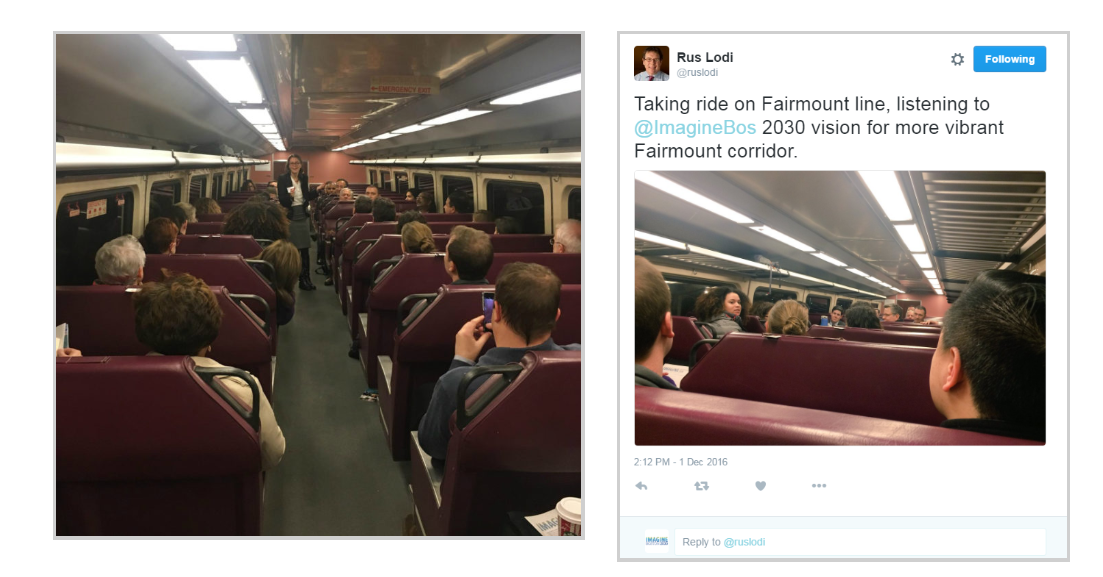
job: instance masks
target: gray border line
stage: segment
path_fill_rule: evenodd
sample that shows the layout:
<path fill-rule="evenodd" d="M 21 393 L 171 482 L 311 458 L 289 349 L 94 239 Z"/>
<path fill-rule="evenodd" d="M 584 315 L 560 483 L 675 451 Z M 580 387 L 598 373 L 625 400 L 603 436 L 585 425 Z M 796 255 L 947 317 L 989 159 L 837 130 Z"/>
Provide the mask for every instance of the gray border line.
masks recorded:
<path fill-rule="evenodd" d="M 1066 347 L 1067 371 L 1066 382 L 1067 414 L 1066 451 L 1067 481 L 1066 496 L 1066 558 L 1021 559 L 1001 557 L 959 558 L 823 558 L 743 558 L 733 557 L 711 558 L 669 558 L 623 557 L 620 550 L 621 536 L 621 414 L 619 390 L 617 400 L 617 562 L 779 562 L 885 562 L 950 562 L 973 561 L 1071 562 L 1071 385 L 1071 347 Z M 1068 191 L 1071 185 L 1071 31 L 844 31 L 751 31 L 741 32 L 707 31 L 618 31 L 616 57 L 620 62 L 621 37 L 626 34 L 689 35 L 1061 35 L 1065 35 L 1066 81 L 1066 199 L 1068 206 L 1066 217 L 1066 240 L 1068 248 L 1066 264 L 1067 302 L 1071 303 L 1071 270 L 1068 265 L 1071 261 L 1071 195 Z M 620 115 L 621 80 L 618 74 L 617 87 L 617 276 L 616 294 L 621 297 L 621 221 L 620 210 L 621 192 L 621 152 Z M 1066 339 L 1071 343 L 1070 311 L 1066 311 Z M 619 306 L 617 312 L 617 341 L 621 342 Z M 616 383 L 621 383 L 621 364 L 618 359 Z"/>
<path fill-rule="evenodd" d="M 402 535 L 375 536 L 369 535 L 327 536 L 200 536 L 196 537 L 176 536 L 147 536 L 143 537 L 125 536 L 96 537 L 92 536 L 58 536 L 57 531 L 57 418 L 56 411 L 57 399 L 56 366 L 53 371 L 53 477 L 55 481 L 53 489 L 53 540 L 76 540 L 81 541 L 104 540 L 238 540 L 405 540 L 410 538 Z M 580 131 L 581 140 L 580 147 L 583 153 L 580 176 L 584 188 L 586 182 L 585 137 L 585 95 L 586 73 L 585 30 L 564 32 L 548 31 L 519 32 L 515 31 L 470 31 L 454 32 L 432 31 L 405 31 L 392 33 L 407 35 L 436 35 L 440 36 L 478 34 L 508 34 L 549 36 L 554 35 L 578 35 L 580 42 L 580 62 L 582 75 Z M 51 131 L 56 133 L 57 103 L 57 36 L 75 34 L 126 35 L 160 34 L 148 31 L 94 32 L 64 31 L 54 30 L 53 35 L 53 60 L 54 64 L 53 87 L 54 116 L 51 120 Z M 580 457 L 581 481 L 581 492 L 580 497 L 583 501 L 583 513 L 585 517 L 586 475 L 585 461 L 586 357 L 584 349 L 581 364 L 581 433 L 582 443 Z M 418 540 L 498 540 L 511 541 L 542 540 L 542 536 L 419 536 Z M 235 31 L 231 34 L 327 34 L 319 31 L 294 32 Z M 581 345 L 585 344 L 585 289 L 582 290 L 582 320 Z M 586 250 L 582 254 L 582 282 L 585 287 L 585 276 Z M 207 33 L 211 30 L 171 31 L 180 34 Z M 52 151 L 56 168 L 56 145 Z M 50 214 L 53 219 L 57 207 L 53 206 Z M 54 318 L 56 323 L 57 317 L 55 297 L 54 306 Z M 586 199 L 584 195 L 582 207 L 584 216 Z M 56 266 L 52 277 L 56 286 Z M 56 201 L 56 172 L 54 176 Z M 371 32 L 359 32 L 370 36 Z M 585 540 L 584 534 L 577 539 Z M 56 250 L 56 233 L 54 240 Z"/>

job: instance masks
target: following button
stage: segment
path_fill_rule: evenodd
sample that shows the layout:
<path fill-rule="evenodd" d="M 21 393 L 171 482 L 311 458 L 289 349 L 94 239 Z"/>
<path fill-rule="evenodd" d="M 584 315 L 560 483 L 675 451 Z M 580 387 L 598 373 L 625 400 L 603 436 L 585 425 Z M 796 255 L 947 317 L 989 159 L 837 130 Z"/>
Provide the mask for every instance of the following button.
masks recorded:
<path fill-rule="evenodd" d="M 974 72 L 1046 72 L 1046 46 L 975 46 L 973 56 Z"/>

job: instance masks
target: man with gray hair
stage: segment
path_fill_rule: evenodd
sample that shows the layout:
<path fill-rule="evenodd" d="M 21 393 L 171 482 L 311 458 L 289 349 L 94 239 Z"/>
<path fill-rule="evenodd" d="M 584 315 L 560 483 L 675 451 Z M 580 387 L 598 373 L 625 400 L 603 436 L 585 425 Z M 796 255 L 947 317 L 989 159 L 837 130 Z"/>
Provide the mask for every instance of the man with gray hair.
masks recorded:
<path fill-rule="evenodd" d="M 553 252 L 560 253 L 581 253 L 581 225 L 580 221 L 573 219 L 567 219 L 560 223 L 556 228 L 554 238 L 552 242 L 553 246 Z"/>
<path fill-rule="evenodd" d="M 105 243 L 96 253 L 95 264 L 98 278 L 94 284 L 105 285 L 139 286 L 144 275 L 145 252 L 138 240 L 133 235 L 123 235 Z"/>

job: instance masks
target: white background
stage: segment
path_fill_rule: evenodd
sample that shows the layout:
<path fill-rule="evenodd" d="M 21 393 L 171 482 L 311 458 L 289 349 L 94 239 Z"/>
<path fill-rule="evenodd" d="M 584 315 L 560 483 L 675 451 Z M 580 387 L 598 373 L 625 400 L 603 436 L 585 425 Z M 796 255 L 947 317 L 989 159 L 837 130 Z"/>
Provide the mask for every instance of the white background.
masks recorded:
<path fill-rule="evenodd" d="M 620 237 L 622 262 L 632 262 L 634 170 L 1037 170 L 1046 171 L 1047 293 L 1058 296 L 1047 304 L 1047 444 L 1043 447 L 634 447 L 634 389 L 620 387 L 621 487 L 644 481 L 649 490 L 622 490 L 622 515 L 783 516 L 1064 516 L 1067 510 L 1066 439 L 1067 407 L 1066 389 L 1067 265 L 1066 62 L 1064 35 L 636 35 L 622 34 Z M 634 144 L 754 146 L 774 142 L 794 146 L 795 159 L 650 159 L 634 156 Z M 1047 72 L 989 74 L 972 72 L 973 45 L 1047 45 Z M 758 126 L 759 135 L 636 138 L 632 127 L 641 118 L 678 122 L 733 120 Z M 704 96 L 755 100 L 757 112 L 636 112 L 638 94 L 695 100 Z M 764 95 L 782 98 L 849 99 L 853 111 L 855 95 L 884 101 L 891 112 L 762 112 Z M 892 126 L 899 122 L 948 124 L 960 120 L 974 123 L 1003 121 L 1006 135 L 955 135 L 897 136 Z M 661 83 L 632 81 L 635 45 L 669 46 L 672 80 Z M 895 112 L 896 97 L 968 100 L 970 112 Z M 728 457 L 728 467 L 636 467 L 634 457 L 706 458 Z M 621 367 L 631 367 L 633 356 L 633 298 L 622 289 L 621 314 Z M 802 118 L 807 122 L 805 135 L 763 136 L 764 120 Z M 812 135 L 812 122 L 836 120 L 861 124 L 862 136 Z M 677 53 L 736 53 L 735 64 L 678 64 L 674 60 Z M 717 78 L 676 78 L 677 68 L 719 68 Z M 890 124 L 888 135 L 865 134 L 867 119 Z M 633 287 L 633 266 L 621 266 L 621 287 Z M 972 111 L 974 96 L 989 100 L 988 112 Z M 966 54 L 966 65 L 951 65 L 953 53 Z M 710 482 L 708 493 L 693 490 L 698 479 Z M 686 204 L 671 197 L 671 211 Z M 767 490 L 757 491 L 755 481 L 767 481 Z M 828 483 L 828 489 L 812 489 L 813 483 Z"/>
<path fill-rule="evenodd" d="M 681 569 L 661 563 L 616 563 L 617 511 L 617 391 L 631 383 L 617 383 L 617 363 L 607 336 L 615 320 L 608 312 L 615 296 L 616 201 L 617 83 L 622 67 L 616 31 L 703 30 L 1071 30 L 1073 131 L 1071 148 L 1072 278 L 1084 298 L 1098 291 L 1097 217 L 1102 208 L 1098 193 L 1099 130 L 1098 17 L 1094 5 L 1026 2 L 971 3 L 930 1 L 919 4 L 786 2 L 781 4 L 722 2 L 637 2 L 630 4 L 587 2 L 356 2 L 235 4 L 223 2 L 156 3 L 24 2 L 6 6 L 3 45 L 6 69 L 4 91 L 7 212 L 1 231 L 9 266 L 4 289 L 5 312 L 3 434 L 5 445 L 2 503 L 5 572 L 74 575 L 165 574 L 315 575 L 320 574 L 415 573 L 425 575 L 486 575 L 540 571 L 566 575 L 616 574 L 665 575 Z M 355 32 L 388 31 L 495 32 L 584 31 L 584 139 L 586 283 L 585 539 L 570 542 L 406 539 L 349 541 L 293 540 L 194 542 L 52 541 L 52 351 L 44 344 L 53 328 L 52 259 L 46 248 L 55 210 L 50 182 L 53 175 L 52 31 L 93 29 L 116 31 Z M 1071 563 L 1004 563 L 995 569 L 1001 575 L 1087 575 L 1097 572 L 1100 504 L 1098 409 L 1103 399 L 1094 362 L 1098 357 L 1097 319 L 1076 324 L 1071 341 L 1072 459 Z M 704 564 L 689 568 L 699 574 L 837 575 L 972 575 L 993 569 L 970 563 L 909 564 L 769 562 L 740 565 Z M 38 338 L 25 338 L 20 327 L 42 327 Z M 1077 312 L 1096 315 L 1097 306 L 1088 301 Z M 930 490 L 953 487 L 949 475 Z M 24 209 L 30 218 L 15 218 L 15 209 Z"/>

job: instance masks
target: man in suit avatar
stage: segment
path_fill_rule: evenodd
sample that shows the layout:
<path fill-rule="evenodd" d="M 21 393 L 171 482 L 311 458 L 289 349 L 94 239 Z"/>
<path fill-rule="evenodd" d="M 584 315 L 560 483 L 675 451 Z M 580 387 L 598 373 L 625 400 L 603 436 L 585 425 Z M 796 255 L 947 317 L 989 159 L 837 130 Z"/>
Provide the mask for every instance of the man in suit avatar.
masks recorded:
<path fill-rule="evenodd" d="M 661 48 L 655 47 L 647 47 L 644 52 L 643 59 L 644 71 L 634 76 L 634 80 L 639 81 L 669 81 L 669 75 L 661 71 L 663 56 Z"/>

